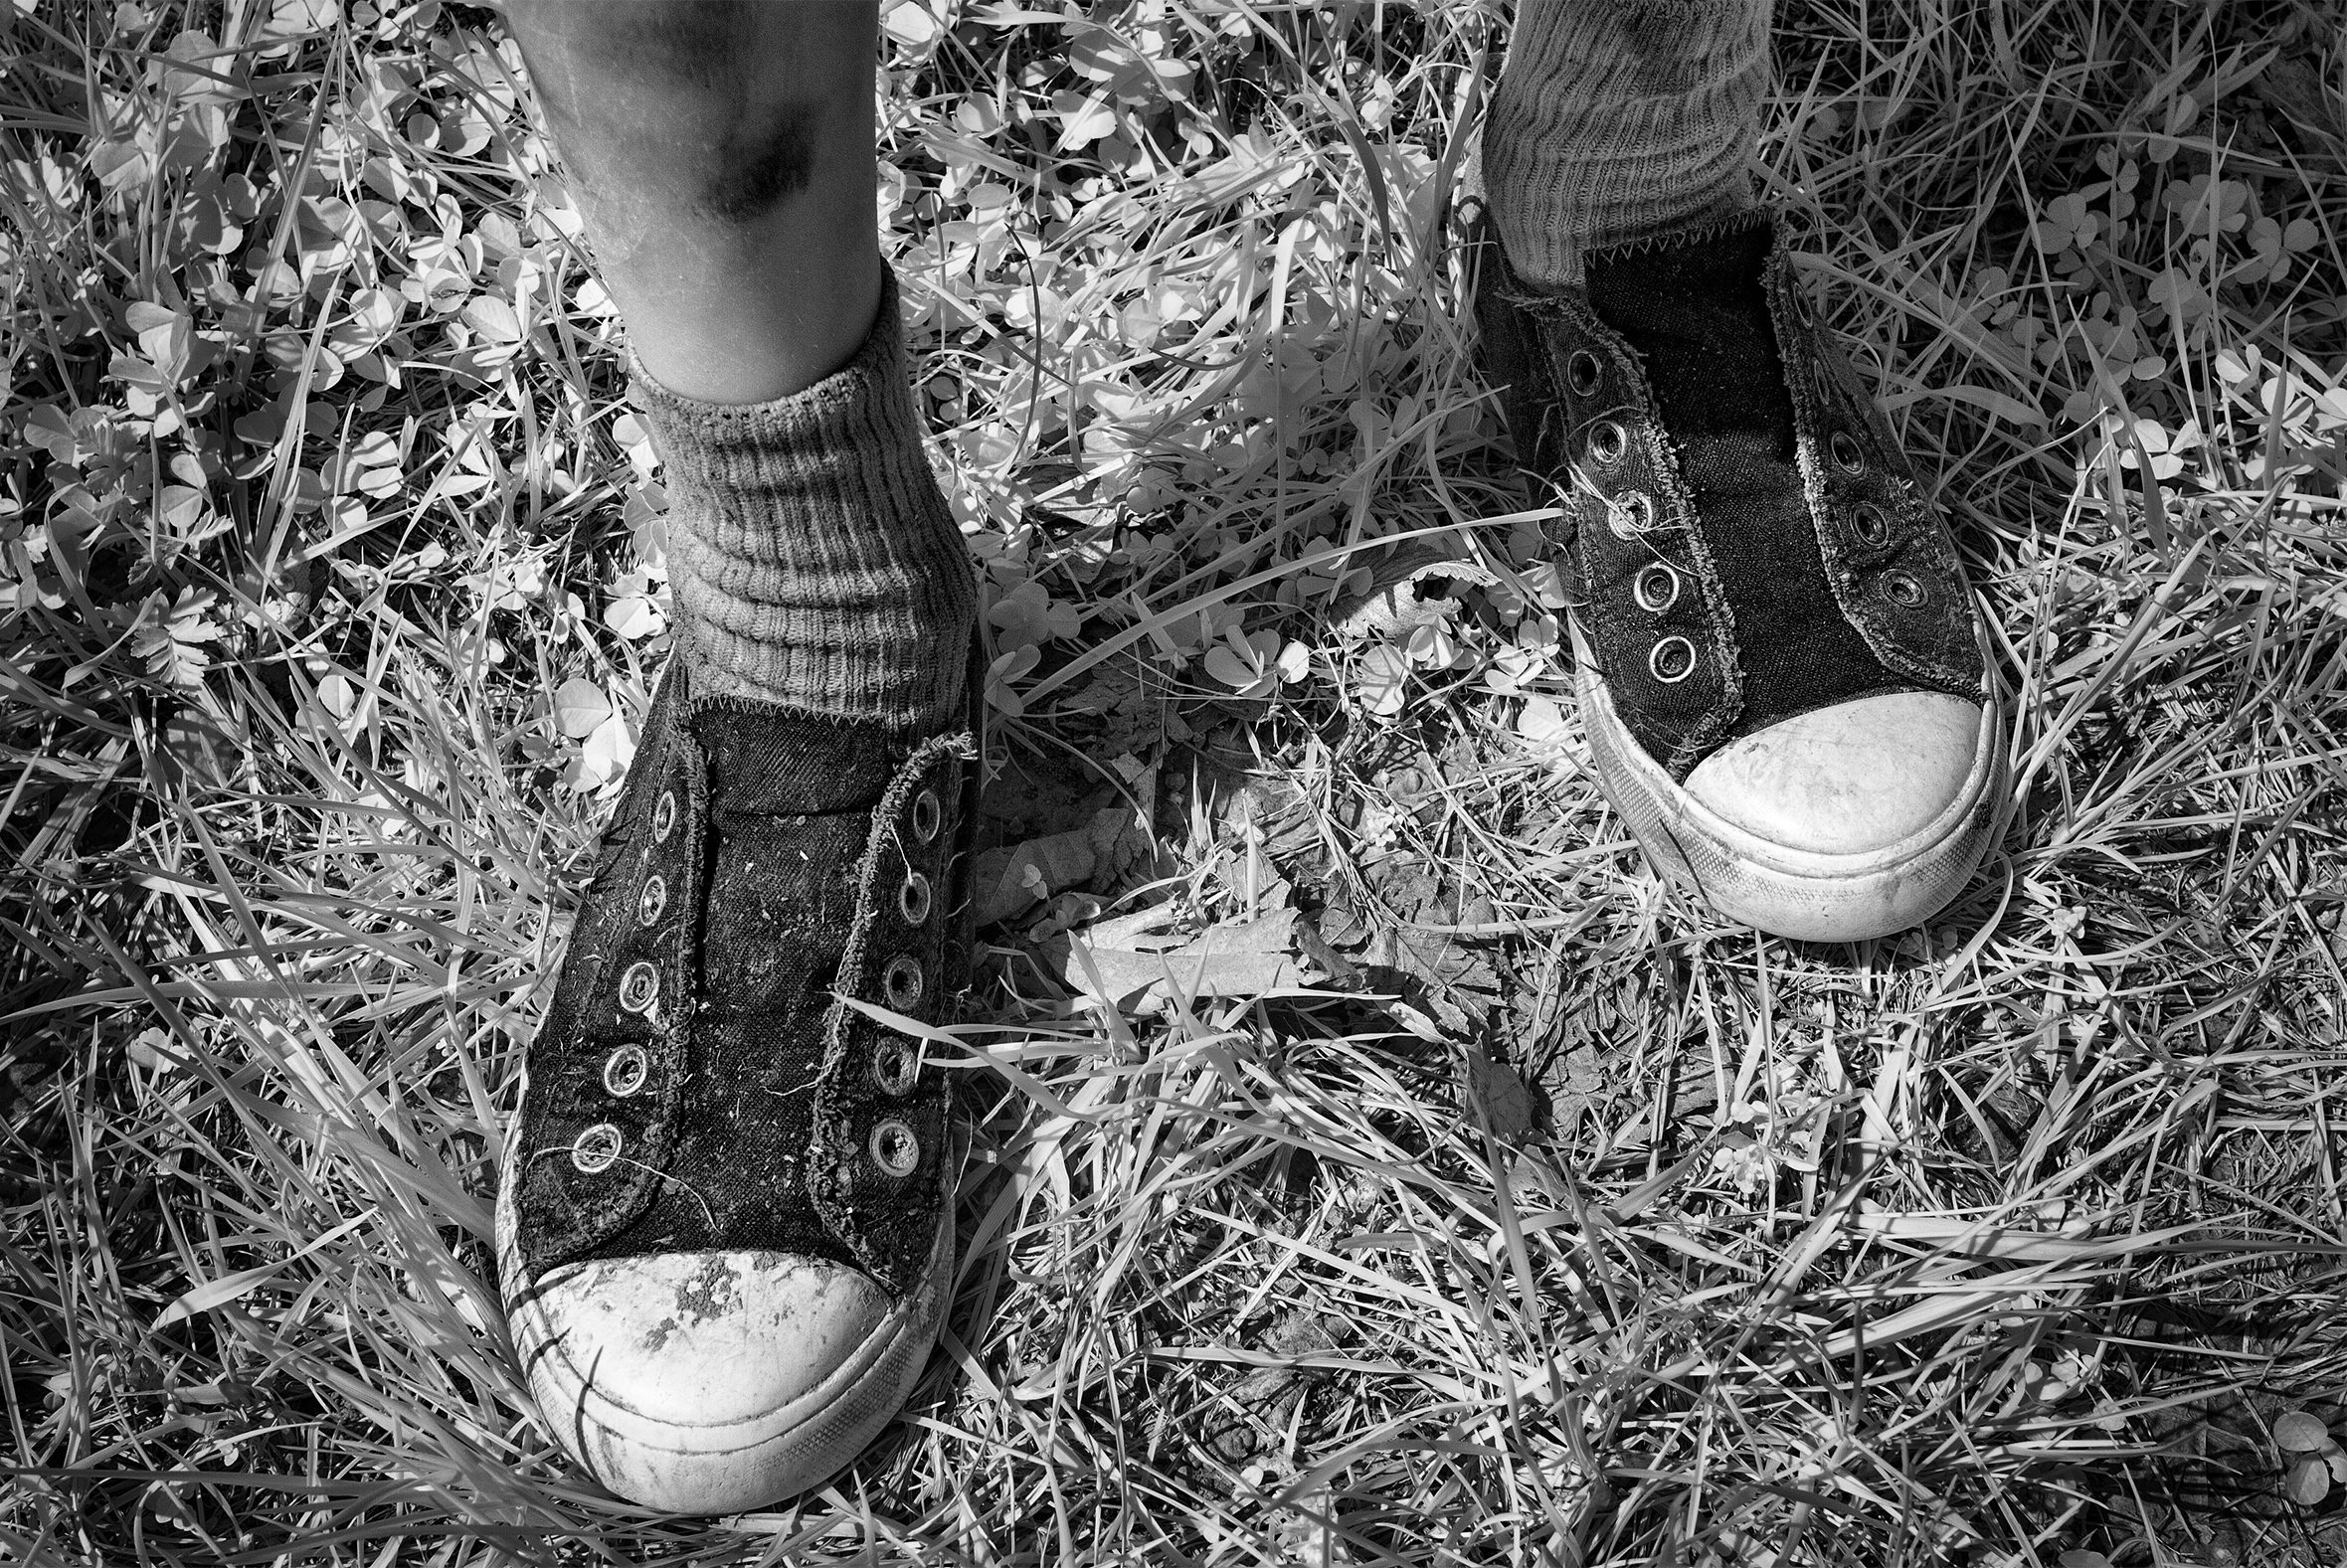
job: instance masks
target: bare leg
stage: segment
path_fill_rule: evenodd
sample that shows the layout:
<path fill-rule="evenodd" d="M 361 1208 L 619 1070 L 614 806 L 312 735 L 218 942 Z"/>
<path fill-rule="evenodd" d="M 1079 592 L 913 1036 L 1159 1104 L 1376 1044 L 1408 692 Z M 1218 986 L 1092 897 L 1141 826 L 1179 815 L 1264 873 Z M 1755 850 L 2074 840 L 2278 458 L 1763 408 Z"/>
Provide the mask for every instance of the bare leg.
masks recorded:
<path fill-rule="evenodd" d="M 579 196 L 600 270 L 645 371 L 674 394 L 714 404 L 758 404 L 803 390 L 848 362 L 871 328 L 882 282 L 874 214 L 873 93 L 877 7 L 873 0 L 800 0 L 762 5 L 725 0 L 509 0 L 504 12 L 528 64 L 542 110 Z"/>
<path fill-rule="evenodd" d="M 637 363 L 631 395 L 662 453 L 669 499 L 668 556 L 680 654 L 698 693 L 754 698 L 925 737 L 958 715 L 975 596 L 967 550 L 928 466 L 892 292 L 877 245 L 873 137 L 877 11 L 873 0 L 509 0 L 506 13 L 581 204 L 600 274 L 623 316 Z"/>
<path fill-rule="evenodd" d="M 802 1492 L 840 1469 L 884 1426 L 916 1380 L 951 1298 L 955 1169 L 950 1090 L 851 1011 L 867 995 L 929 1024 L 942 1015 L 968 840 L 959 822 L 977 763 L 963 699 L 977 603 L 970 557 L 926 456 L 895 288 L 876 246 L 872 139 L 876 20 L 872 4 L 513 0 L 509 14 L 582 203 L 602 277 L 623 313 L 636 359 L 629 395 L 662 456 L 676 642 L 623 790 L 623 829 L 584 900 L 530 1065 L 497 1226 L 512 1340 L 550 1430 L 584 1469 L 619 1491 L 664 1510 L 729 1513 Z"/>

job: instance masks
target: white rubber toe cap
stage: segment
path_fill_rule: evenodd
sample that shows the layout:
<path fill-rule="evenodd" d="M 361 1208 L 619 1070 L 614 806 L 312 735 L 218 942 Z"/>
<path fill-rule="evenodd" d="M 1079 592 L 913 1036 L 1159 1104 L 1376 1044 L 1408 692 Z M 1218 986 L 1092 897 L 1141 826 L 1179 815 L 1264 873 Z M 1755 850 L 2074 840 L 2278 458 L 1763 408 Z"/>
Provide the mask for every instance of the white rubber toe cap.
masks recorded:
<path fill-rule="evenodd" d="M 1937 692 L 1908 691 L 1861 698 L 1800 714 L 1721 747 L 1693 770 L 1684 783 L 1687 793 L 1717 816 L 1760 839 L 1796 852 L 1862 856 L 1901 843 L 1926 829 L 1964 794 L 1974 767 L 1982 721 L 1980 704 Z"/>
<path fill-rule="evenodd" d="M 888 1313 L 888 1298 L 863 1275 L 839 1265 L 763 1252 L 711 1252 L 646 1256 L 591 1263 L 574 1272 L 558 1272 L 538 1295 L 549 1332 L 549 1353 L 577 1368 L 586 1387 L 611 1406 L 611 1415 L 677 1432 L 728 1427 L 792 1405 L 817 1389 L 873 1339 Z"/>
<path fill-rule="evenodd" d="M 693 1513 L 732 1512 L 767 1504 L 814 1486 L 852 1459 L 897 1412 L 921 1368 L 937 1327 L 943 1271 L 899 1304 L 859 1272 L 838 1264 L 771 1252 L 727 1251 L 630 1257 L 559 1267 L 510 1305 L 513 1329 L 540 1411 L 573 1457 L 614 1491 L 655 1507 Z"/>
<path fill-rule="evenodd" d="M 1989 848 L 2010 785 L 1998 707 L 1939 693 L 1891 693 L 1814 710 L 1722 747 L 1678 783 L 1634 738 L 1616 708 L 1575 623 L 1576 682 L 1598 782 L 1656 866 L 1719 914 L 1775 935 L 1810 941 L 1855 941 L 1891 935 L 1928 918 L 1953 900 Z"/>

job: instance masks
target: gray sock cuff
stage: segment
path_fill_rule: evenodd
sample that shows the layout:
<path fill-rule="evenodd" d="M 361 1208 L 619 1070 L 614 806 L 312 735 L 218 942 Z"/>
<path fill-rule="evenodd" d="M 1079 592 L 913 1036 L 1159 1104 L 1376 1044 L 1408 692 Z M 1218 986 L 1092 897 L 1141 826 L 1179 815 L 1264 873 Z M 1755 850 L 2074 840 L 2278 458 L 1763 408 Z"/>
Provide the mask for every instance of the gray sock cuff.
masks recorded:
<path fill-rule="evenodd" d="M 1579 281 L 1582 254 L 1699 225 L 1755 205 L 1746 169 L 1770 78 L 1771 0 L 1646 0 L 1613 8 L 1590 0 L 1524 0 L 1484 132 L 1483 163 L 1488 202 L 1513 265 L 1526 278 L 1555 286 Z"/>
<path fill-rule="evenodd" d="M 664 462 L 671 502 L 668 550 L 682 655 L 693 663 L 697 690 L 753 697 L 847 718 L 875 719 L 914 736 L 957 723 L 977 600 L 971 561 L 930 465 L 910 386 L 894 275 L 886 278 L 873 328 L 849 363 L 803 392 L 758 405 L 726 406 L 682 398 L 633 365 L 632 401 L 641 409 Z"/>
<path fill-rule="evenodd" d="M 672 482 L 703 484 L 792 479 L 802 474 L 820 475 L 879 454 L 920 453 L 921 435 L 910 395 L 897 281 L 888 269 L 871 329 L 848 363 L 805 390 L 763 404 L 717 405 L 683 397 L 657 383 L 631 348 L 631 400 L 649 417 Z"/>

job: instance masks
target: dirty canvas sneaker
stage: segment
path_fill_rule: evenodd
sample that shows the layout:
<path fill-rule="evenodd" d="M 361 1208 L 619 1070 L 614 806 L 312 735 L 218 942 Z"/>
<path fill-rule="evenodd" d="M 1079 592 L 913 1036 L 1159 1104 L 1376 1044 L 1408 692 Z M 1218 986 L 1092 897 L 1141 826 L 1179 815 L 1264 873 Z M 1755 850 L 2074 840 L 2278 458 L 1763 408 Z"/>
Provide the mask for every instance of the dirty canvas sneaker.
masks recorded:
<path fill-rule="evenodd" d="M 835 999 L 834 992 L 930 1023 L 962 983 L 968 951 L 967 833 L 975 818 L 976 741 L 970 733 L 893 746 L 883 729 L 735 697 L 694 699 L 679 661 L 657 695 L 542 1028 L 529 1048 L 518 1125 L 509 1131 L 497 1216 L 501 1276 L 513 1336 L 544 1418 L 571 1457 L 614 1491 L 652 1506 L 687 1512 L 735 1512 L 801 1492 L 847 1464 L 897 1412 L 923 1367 L 949 1297 L 961 1139 L 948 1085 L 914 1039 Z"/>
<path fill-rule="evenodd" d="M 1947 530 L 1869 398 L 1815 316 L 1776 222 L 1757 213 L 1744 222 L 1589 257 L 1583 287 L 1546 290 L 1518 279 L 1488 225 L 1480 236 L 1477 301 L 1487 375 L 1502 394 L 1523 468 L 1562 504 L 1579 699 L 1600 784 L 1652 859 L 1724 915 L 1779 936 L 1848 941 L 1893 933 L 1926 919 L 1951 900 L 1984 855 L 2007 780 L 1999 711 L 1988 689 L 1975 612 Z"/>

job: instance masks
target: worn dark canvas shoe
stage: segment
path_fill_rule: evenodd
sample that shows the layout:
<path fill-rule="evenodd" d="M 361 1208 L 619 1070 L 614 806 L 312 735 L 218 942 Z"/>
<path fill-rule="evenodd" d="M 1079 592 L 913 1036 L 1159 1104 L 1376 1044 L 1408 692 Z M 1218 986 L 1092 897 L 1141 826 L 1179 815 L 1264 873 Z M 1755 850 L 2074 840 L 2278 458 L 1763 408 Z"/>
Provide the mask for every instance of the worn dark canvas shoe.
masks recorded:
<path fill-rule="evenodd" d="M 1488 227 L 1478 247 L 1477 301 L 1486 371 L 1503 400 L 1525 472 L 1564 506 L 1578 693 L 1600 783 L 1652 859 L 1725 915 L 1780 936 L 1849 941 L 1903 930 L 1944 907 L 1979 863 L 1993 830 L 2006 777 L 2000 714 L 1986 683 L 1979 628 L 1949 533 L 1794 275 L 1779 226 L 1757 214 L 1745 223 L 1590 258 L 1584 287 L 1547 290 L 1518 280 Z"/>
<path fill-rule="evenodd" d="M 502 1281 L 514 1341 L 545 1419 L 572 1458 L 615 1491 L 653 1506 L 692 1512 L 738 1511 L 800 1492 L 841 1468 L 895 1415 L 921 1370 L 948 1301 L 954 1242 L 952 1206 L 964 1143 L 944 1074 L 926 1064 L 920 1042 L 835 999 L 834 992 L 930 1023 L 964 982 L 970 941 L 967 837 L 976 815 L 977 746 L 969 733 L 893 747 L 882 730 L 735 698 L 693 699 L 681 664 L 663 680 L 582 909 L 547 1016 L 528 1052 L 518 1125 L 509 1131 L 496 1220 Z"/>

